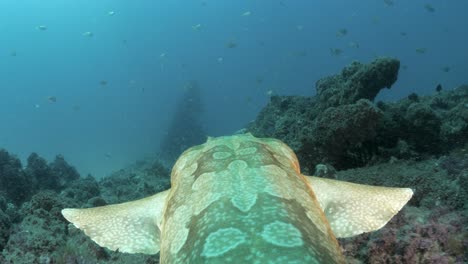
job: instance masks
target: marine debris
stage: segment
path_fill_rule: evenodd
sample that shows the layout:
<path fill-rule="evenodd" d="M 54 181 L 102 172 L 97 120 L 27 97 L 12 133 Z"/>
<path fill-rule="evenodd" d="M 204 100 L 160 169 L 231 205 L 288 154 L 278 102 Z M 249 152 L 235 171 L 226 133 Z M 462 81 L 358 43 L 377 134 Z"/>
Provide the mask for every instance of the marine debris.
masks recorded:
<path fill-rule="evenodd" d="M 47 99 L 49 102 L 53 103 L 57 102 L 57 97 L 55 96 L 48 96 Z"/>
<path fill-rule="evenodd" d="M 86 32 L 85 31 L 82 35 L 86 37 L 93 37 L 94 35 L 95 34 L 89 31 Z"/>

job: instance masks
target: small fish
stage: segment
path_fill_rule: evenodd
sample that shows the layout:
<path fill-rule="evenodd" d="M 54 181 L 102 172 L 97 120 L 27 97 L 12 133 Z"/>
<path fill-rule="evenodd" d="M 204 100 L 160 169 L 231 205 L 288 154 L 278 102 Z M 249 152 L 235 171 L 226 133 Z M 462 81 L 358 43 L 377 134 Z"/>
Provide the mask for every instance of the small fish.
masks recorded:
<path fill-rule="evenodd" d="M 47 98 L 49 102 L 54 103 L 58 100 L 57 99 L 55 96 L 48 96 Z"/>
<path fill-rule="evenodd" d="M 108 159 L 112 158 L 112 155 L 109 153 L 105 153 L 104 156 Z"/>
<path fill-rule="evenodd" d="M 38 27 L 37 25 L 37 29 L 43 31 L 47 30 L 48 29 L 47 26 L 43 25 L 39 25 Z"/>
<path fill-rule="evenodd" d="M 93 37 L 94 35 L 92 32 L 88 31 L 86 33 L 85 31 L 82 35 L 86 37 Z"/>
<path fill-rule="evenodd" d="M 347 35 L 348 31 L 346 28 L 341 28 L 343 29 L 339 29 L 336 34 L 338 37 L 342 37 L 346 35 Z"/>
<path fill-rule="evenodd" d="M 98 83 L 102 86 L 106 86 L 108 83 L 106 80 L 102 80 Z"/>
<path fill-rule="evenodd" d="M 162 59 L 166 57 L 166 53 L 164 52 L 160 54 L 160 58 Z"/>
<path fill-rule="evenodd" d="M 416 48 L 415 51 L 420 54 L 425 54 L 427 50 L 428 49 L 424 48 L 420 47 L 422 48 Z"/>
<path fill-rule="evenodd" d="M 264 79 L 262 77 L 258 76 L 256 79 L 256 83 L 259 85 L 263 83 Z"/>
<path fill-rule="evenodd" d="M 406 37 L 407 36 L 407 32 L 402 31 L 401 33 L 400 31 L 400 35 Z"/>
<path fill-rule="evenodd" d="M 441 68 L 442 71 L 446 73 L 450 71 L 452 69 L 448 66 L 445 66 Z"/>
<path fill-rule="evenodd" d="M 349 43 L 349 47 L 354 48 L 359 48 L 359 43 L 353 41 Z"/>
<path fill-rule="evenodd" d="M 35 104 L 34 107 L 37 108 L 35 109 L 40 108 L 40 104 Z"/>
<path fill-rule="evenodd" d="M 250 16 L 251 14 L 251 12 L 249 11 L 245 11 L 245 12 L 240 15 L 243 16 Z"/>
<path fill-rule="evenodd" d="M 439 84 L 436 86 L 436 90 L 437 92 L 441 92 L 442 90 L 443 89 L 441 84 Z"/>
<path fill-rule="evenodd" d="M 192 28 L 194 30 L 200 30 L 202 26 L 201 24 L 195 24 L 197 25 L 193 25 Z"/>
<path fill-rule="evenodd" d="M 393 6 L 394 5 L 394 1 L 390 0 L 384 0 L 385 5 L 389 6 Z"/>
<path fill-rule="evenodd" d="M 427 11 L 432 13 L 435 12 L 435 8 L 429 4 L 425 4 L 424 7 L 426 10 Z"/>
<path fill-rule="evenodd" d="M 227 43 L 226 46 L 228 48 L 235 48 L 239 45 L 236 43 L 237 42 L 231 41 Z"/>
<path fill-rule="evenodd" d="M 270 91 L 269 89 L 266 93 L 268 97 L 269 95 L 271 97 L 274 93 L 274 91 L 270 89 Z"/>
<path fill-rule="evenodd" d="M 15 57 L 17 56 L 17 52 L 15 51 L 11 51 L 10 54 L 10 56 Z"/>
<path fill-rule="evenodd" d="M 112 16 L 116 13 L 113 11 L 109 11 L 108 14 L 110 16 Z"/>
<path fill-rule="evenodd" d="M 330 48 L 330 51 L 333 56 L 337 56 L 341 55 L 343 51 L 341 49 L 337 48 Z"/>
<path fill-rule="evenodd" d="M 218 57 L 217 59 L 218 63 L 222 63 L 224 61 L 223 57 Z"/>

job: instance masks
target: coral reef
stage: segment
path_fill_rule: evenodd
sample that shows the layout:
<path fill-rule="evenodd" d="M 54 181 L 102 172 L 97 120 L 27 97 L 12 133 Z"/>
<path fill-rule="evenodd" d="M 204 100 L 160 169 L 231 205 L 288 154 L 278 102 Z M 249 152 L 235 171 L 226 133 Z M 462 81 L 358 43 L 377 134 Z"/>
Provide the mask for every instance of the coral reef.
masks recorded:
<path fill-rule="evenodd" d="M 275 96 L 270 97 L 270 102 L 261 110 L 254 122 L 250 123 L 248 128 L 242 131 L 249 132 L 257 136 L 272 137 L 280 139 L 285 142 L 296 151 L 301 149 L 303 142 L 311 141 L 310 137 L 314 125 L 314 121 L 320 112 L 317 106 L 317 102 L 316 97 L 288 96 Z"/>
<path fill-rule="evenodd" d="M 86 203 L 91 202 L 92 205 L 96 205 L 97 201 L 96 201 L 101 193 L 99 184 L 93 176 L 89 175 L 87 177 L 71 182 L 68 188 L 64 189 L 61 193 L 61 196 L 69 198 L 75 203 L 79 206 L 81 206 Z"/>
<path fill-rule="evenodd" d="M 399 60 L 388 58 L 380 58 L 367 65 L 356 62 L 345 68 L 340 74 L 323 78 L 317 82 L 317 97 L 272 97 L 271 102 L 263 109 L 254 122 L 247 129 L 255 135 L 279 138 L 291 146 L 297 153 L 305 172 L 312 172 L 316 164 L 323 162 L 329 163 L 339 169 L 361 166 L 371 161 L 376 151 L 375 142 L 379 123 L 383 113 L 371 103 L 380 90 L 386 87 L 390 88 L 397 79 L 399 64 Z"/>
<path fill-rule="evenodd" d="M 255 121 L 250 123 L 247 130 L 256 136 L 278 138 L 287 143 L 297 154 L 305 173 L 313 172 L 316 164 L 327 163 L 339 169 L 349 169 L 387 161 L 392 157 L 403 159 L 420 159 L 434 155 L 441 155 L 456 147 L 462 146 L 468 143 L 468 106 L 468 86 L 461 86 L 451 91 L 440 91 L 431 96 L 419 96 L 415 94 L 394 103 L 378 102 L 375 106 L 371 101 L 382 88 L 389 87 L 396 81 L 399 62 L 393 59 L 383 58 L 366 65 L 354 63 L 344 69 L 341 74 L 324 78 L 317 82 L 317 96 L 309 97 L 273 96 L 268 104 L 260 113 Z"/>
<path fill-rule="evenodd" d="M 329 165 L 319 164 L 316 168 L 317 174 L 327 177 L 364 183 L 394 186 L 410 186 L 415 189 L 415 196 L 410 202 L 411 206 L 403 210 L 386 226 L 378 232 L 341 240 L 340 242 L 349 263 L 465 263 L 468 259 L 465 254 L 468 243 L 466 199 L 468 200 L 467 191 L 461 187 L 468 182 L 467 150 L 457 150 L 439 158 L 419 161 L 394 160 L 390 162 L 369 167 L 338 171 Z M 60 214 L 60 210 L 65 207 L 90 207 L 136 199 L 169 188 L 169 171 L 158 161 L 140 161 L 97 182 L 91 175 L 68 182 L 62 191 L 44 190 L 34 195 L 31 200 L 22 204 L 19 211 L 4 198 L 0 200 L 0 243 L 0 247 L 3 251 L 0 257 L 1 263 L 158 263 L 159 255 L 126 254 L 107 250 L 98 246 L 80 231 L 67 223 Z"/>
<path fill-rule="evenodd" d="M 373 101 L 380 90 L 386 87 L 389 88 L 396 82 L 400 65 L 399 60 L 384 57 L 375 60 L 369 64 L 362 64 L 358 62 L 354 62 L 344 68 L 340 74 L 323 78 L 316 82 L 318 100 L 322 108 L 334 107 L 354 103 L 360 99 L 366 99 Z"/>
<path fill-rule="evenodd" d="M 317 82 L 317 96 L 308 97 L 290 96 L 272 96 L 270 102 L 247 129 L 257 136 L 273 137 L 284 141 L 296 151 L 303 173 L 366 184 L 413 188 L 415 193 L 409 204 L 380 231 L 339 240 L 349 263 L 468 263 L 468 226 L 468 189 L 468 86 L 461 86 L 453 90 L 438 89 L 434 95 L 424 96 L 413 94 L 397 102 L 372 102 L 381 89 L 391 87 L 396 80 L 399 64 L 398 60 L 383 58 L 366 65 L 353 63 L 336 76 L 327 77 Z M 124 254 L 101 248 L 63 218 L 59 212 L 65 207 L 92 207 L 141 198 L 169 188 L 169 171 L 164 162 L 172 162 L 185 148 L 204 141 L 204 132 L 196 117 L 201 111 L 197 84 L 191 85 L 174 120 L 174 125 L 162 145 L 167 156 L 159 160 L 143 160 L 99 180 L 89 175 L 83 177 L 59 154 L 51 164 L 35 153 L 30 154 L 24 170 L 19 159 L 4 150 L 0 150 L 0 263 L 159 263 L 159 255 Z"/>
<path fill-rule="evenodd" d="M 68 164 L 62 155 L 57 155 L 54 161 L 49 165 L 51 169 L 52 174 L 55 175 L 56 179 L 58 179 L 60 189 L 61 188 L 62 188 L 69 182 L 71 182 L 78 179 L 80 176 L 76 169 L 72 166 Z"/>
<path fill-rule="evenodd" d="M 391 155 L 400 158 L 405 158 L 421 156 L 432 154 L 442 154 L 455 148 L 467 144 L 468 124 L 468 105 L 465 104 L 468 99 L 468 86 L 465 85 L 449 91 L 442 91 L 430 96 L 416 96 L 417 100 L 414 98 L 407 98 L 395 103 L 386 103 L 380 102 L 376 105 L 383 111 L 384 115 L 378 129 L 378 139 L 376 143 L 381 147 L 381 155 L 386 156 Z M 397 147 L 399 141 L 404 141 L 408 146 L 408 150 L 400 154 L 401 148 Z"/>
<path fill-rule="evenodd" d="M 410 202 L 411 207 L 404 210 L 380 231 L 341 241 L 348 263 L 467 263 L 468 230 L 466 224 L 468 213 L 468 190 L 464 186 L 468 185 L 468 85 L 445 91 L 439 88 L 433 95 L 421 96 L 414 93 L 397 102 L 372 102 L 379 90 L 392 85 L 396 80 L 399 62 L 385 59 L 375 61 L 366 66 L 355 62 L 344 69 L 341 74 L 325 78 L 317 82 L 317 96 L 308 97 L 274 96 L 253 122 L 246 129 L 257 136 L 274 137 L 285 141 L 296 153 L 305 174 L 315 172 L 319 176 L 366 184 L 412 188 L 416 192 Z"/>
<path fill-rule="evenodd" d="M 86 197 L 79 198 L 83 201 L 76 205 L 76 207 L 91 207 L 128 201 L 145 197 L 169 188 L 170 187 L 169 176 L 169 170 L 163 166 L 161 162 L 157 160 L 153 161 L 144 160 L 136 162 L 133 166 L 118 171 L 96 182 L 93 177 L 89 176 L 82 180 L 76 182 L 71 186 L 63 191 L 62 194 L 68 197 L 83 193 L 89 193 Z M 100 247 L 92 241 L 78 229 L 70 226 L 68 229 L 68 236 L 66 244 L 60 249 L 54 260 L 60 263 L 94 263 L 97 261 L 100 263 L 142 263 L 154 264 L 159 263 L 159 255 L 127 254 L 111 251 Z"/>
<path fill-rule="evenodd" d="M 3 249 L 8 239 L 9 235 L 9 230 L 11 226 L 11 222 L 9 217 L 4 211 L 6 207 L 6 203 L 4 206 L 0 205 L 0 251 Z M 1 195 L 0 198 L 1 199 L 2 199 Z M 0 201 L 0 203 L 2 202 L 4 201 Z"/>
<path fill-rule="evenodd" d="M 20 160 L 16 157 L 9 154 L 6 150 L 0 149 L 0 196 L 3 192 L 6 200 L 19 204 L 25 201 L 30 198 L 32 189 L 32 183 L 30 178 L 23 172 Z"/>
<path fill-rule="evenodd" d="M 67 183 L 79 178 L 79 175 L 75 168 L 71 166 L 65 161 L 64 157 L 60 155 L 56 156 L 55 160 L 51 163 L 47 165 L 47 161 L 36 153 L 31 153 L 27 160 L 27 166 L 25 172 L 32 181 L 32 186 L 34 186 L 34 191 L 50 189 L 48 190 L 56 190 L 58 191 L 64 188 Z"/>
<path fill-rule="evenodd" d="M 101 197 L 109 203 L 118 203 L 126 201 L 139 199 L 144 197 L 149 196 L 166 189 L 170 188 L 170 183 L 169 170 L 162 165 L 159 161 L 141 161 L 129 167 L 118 171 L 102 179 L 99 183 L 101 191 Z"/>
<path fill-rule="evenodd" d="M 60 212 L 63 207 L 67 205 L 70 201 L 57 196 L 56 192 L 48 191 L 43 191 L 33 196 L 31 201 L 25 203 L 21 208 L 21 214 L 23 217 L 20 223 L 14 227 L 10 234 L 8 242 L 4 248 L 3 253 L 6 263 L 50 263 L 49 261 L 57 250 L 64 244 L 66 235 L 66 226 Z"/>
<path fill-rule="evenodd" d="M 375 145 L 368 142 L 374 142 L 376 135 L 376 130 L 379 120 L 382 115 L 381 111 L 377 108 L 369 101 L 365 99 L 360 99 L 356 103 L 334 107 L 329 107 L 320 114 L 315 121 L 312 130 L 313 137 L 306 142 L 298 153 L 304 157 L 313 154 L 322 157 L 322 162 L 338 165 L 337 168 L 344 167 L 339 164 L 358 165 L 365 164 L 371 154 L 375 152 Z M 354 151 L 355 148 L 359 148 L 359 151 Z M 318 159 L 309 159 L 310 162 Z M 366 153 L 367 148 L 371 148 Z M 309 166 L 314 166 L 314 163 Z"/>
<path fill-rule="evenodd" d="M 452 212 L 443 207 L 438 207 L 434 209 L 406 207 L 383 228 L 376 232 L 345 239 L 340 239 L 344 254 L 347 258 L 348 263 L 394 263 L 466 263 L 467 259 L 466 253 L 468 240 L 468 229 L 465 223 L 468 221 L 468 215 L 464 212 Z"/>
<path fill-rule="evenodd" d="M 31 189 L 37 190 L 29 201 L 22 203 L 20 209 L 7 201 L 11 198 L 6 198 L 0 195 L 0 249 L 2 253 L 0 257 L 1 263 L 97 263 L 159 263 L 159 255 L 151 256 L 139 254 L 135 255 L 112 252 L 97 245 L 77 229 L 71 226 L 62 216 L 60 212 L 64 207 L 91 207 L 141 198 L 169 188 L 169 171 L 158 161 L 150 162 L 144 161 L 138 162 L 134 165 L 99 181 L 90 175 L 82 179 L 74 168 L 68 164 L 62 156 L 58 156 L 50 165 L 36 154 L 31 154 L 29 159 L 27 168 L 23 172 L 17 159 L 2 152 L 5 160 L 14 165 L 15 170 L 4 170 L 3 172 L 15 171 L 17 175 L 30 175 L 37 185 Z M 47 184 L 42 184 L 37 181 L 47 179 Z"/>
<path fill-rule="evenodd" d="M 27 159 L 27 165 L 25 171 L 29 178 L 33 180 L 32 186 L 34 186 L 36 190 L 51 189 L 55 190 L 59 188 L 59 183 L 58 179 L 55 174 L 52 173 L 51 169 L 48 165 L 46 160 L 38 155 L 37 153 L 32 153 Z"/>
<path fill-rule="evenodd" d="M 429 159 L 421 161 L 395 160 L 391 162 L 360 168 L 346 170 L 337 172 L 335 178 L 342 180 L 365 184 L 386 186 L 403 187 L 411 187 L 415 193 L 409 203 L 414 206 L 424 206 L 429 208 L 433 206 L 445 206 L 450 208 L 459 210 L 468 208 L 466 202 L 468 199 L 468 189 L 461 187 L 468 182 L 468 168 L 466 160 L 468 159 L 468 152 L 461 154 L 452 154 L 436 159 Z"/>

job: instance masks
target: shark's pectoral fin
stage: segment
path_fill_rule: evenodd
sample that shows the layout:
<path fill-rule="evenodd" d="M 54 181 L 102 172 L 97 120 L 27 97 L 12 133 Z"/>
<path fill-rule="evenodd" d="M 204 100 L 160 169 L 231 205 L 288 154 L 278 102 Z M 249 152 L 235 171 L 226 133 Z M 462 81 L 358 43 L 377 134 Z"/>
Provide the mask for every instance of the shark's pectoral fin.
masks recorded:
<path fill-rule="evenodd" d="M 165 200 L 170 190 L 167 190 L 146 198 L 130 202 L 86 209 L 63 209 L 62 213 L 64 217 L 78 228 L 82 230 L 94 241 L 101 246 L 106 247 L 112 250 L 119 250 L 120 252 L 154 254 L 158 253 L 160 249 L 160 228 Z"/>
<path fill-rule="evenodd" d="M 357 184 L 341 181 L 322 178 L 311 176 L 306 176 L 325 214 L 336 237 L 351 237 L 363 233 L 377 230 L 384 226 L 409 200 L 412 196 L 413 192 L 410 188 L 395 188 L 374 186 Z"/>

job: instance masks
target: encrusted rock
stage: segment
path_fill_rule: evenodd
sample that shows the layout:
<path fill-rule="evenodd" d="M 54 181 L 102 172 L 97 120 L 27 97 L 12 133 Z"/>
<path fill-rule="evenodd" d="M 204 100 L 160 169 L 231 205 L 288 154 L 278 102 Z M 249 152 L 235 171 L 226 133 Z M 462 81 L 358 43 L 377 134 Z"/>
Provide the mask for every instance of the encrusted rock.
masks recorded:
<path fill-rule="evenodd" d="M 341 74 L 327 77 L 321 79 L 316 83 L 317 91 L 317 95 L 323 108 L 355 103 L 358 99 L 368 99 L 372 102 L 381 89 L 385 88 L 390 88 L 397 80 L 400 63 L 399 60 L 390 58 L 379 58 L 368 64 L 362 64 L 358 62 L 354 62 L 343 69 Z"/>

